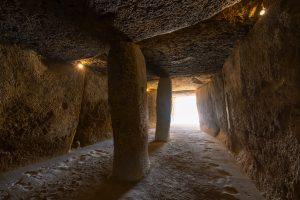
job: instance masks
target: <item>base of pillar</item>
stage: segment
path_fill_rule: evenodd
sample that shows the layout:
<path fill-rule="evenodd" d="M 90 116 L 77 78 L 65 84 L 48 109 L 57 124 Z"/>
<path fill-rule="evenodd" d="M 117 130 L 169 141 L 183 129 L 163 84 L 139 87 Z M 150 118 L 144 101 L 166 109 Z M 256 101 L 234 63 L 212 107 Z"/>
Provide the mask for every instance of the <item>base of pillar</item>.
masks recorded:
<path fill-rule="evenodd" d="M 150 167 L 150 162 L 148 157 L 148 153 L 146 154 L 140 154 L 137 159 L 136 157 L 134 160 L 134 156 L 132 156 L 125 158 L 124 157 L 118 161 L 114 160 L 113 169 L 112 176 L 111 174 L 111 179 L 115 181 L 126 182 L 135 182 L 140 180 L 148 174 Z"/>
<path fill-rule="evenodd" d="M 155 140 L 153 141 L 160 142 L 168 142 L 170 138 L 170 137 L 165 138 L 161 137 L 155 137 Z"/>

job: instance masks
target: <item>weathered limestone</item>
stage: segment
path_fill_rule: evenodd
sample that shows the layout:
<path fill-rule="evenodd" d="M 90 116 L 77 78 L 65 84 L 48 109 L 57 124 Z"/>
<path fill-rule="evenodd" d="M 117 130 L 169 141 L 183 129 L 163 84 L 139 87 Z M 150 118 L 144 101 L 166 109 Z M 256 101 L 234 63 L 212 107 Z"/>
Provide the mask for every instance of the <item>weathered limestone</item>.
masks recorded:
<path fill-rule="evenodd" d="M 148 101 L 148 128 L 155 128 L 156 124 L 156 102 L 157 90 L 152 89 L 152 90 L 147 91 Z"/>
<path fill-rule="evenodd" d="M 300 186 L 300 143 L 297 139 L 300 125 L 299 120 L 300 109 L 299 105 L 300 99 L 300 60 L 299 53 L 300 41 L 299 32 L 300 28 L 299 11 L 300 2 L 296 0 L 287 1 L 280 1 L 273 3 L 268 12 L 254 28 L 246 39 L 244 40 L 227 60 L 224 65 L 223 71 L 225 88 L 224 92 L 228 106 L 228 115 L 231 122 L 231 128 L 230 132 L 237 136 L 237 140 L 241 142 L 241 147 L 238 158 L 249 176 L 255 179 L 259 188 L 266 192 L 266 199 L 300 199 L 299 184 Z"/>
<path fill-rule="evenodd" d="M 209 83 L 197 89 L 196 94 L 197 101 L 197 105 L 199 117 L 200 128 L 202 131 L 207 133 L 213 136 L 217 136 L 220 130 L 216 122 L 216 116 L 214 111 L 213 104 L 211 96 L 211 90 L 210 85 Z"/>
<path fill-rule="evenodd" d="M 237 138 L 233 129 L 232 119 L 228 117 L 230 110 L 231 106 L 229 103 L 228 97 L 224 95 L 223 73 L 219 72 L 214 75 L 208 83 L 201 87 L 196 90 L 197 106 L 198 110 L 199 118 L 200 129 L 204 132 L 216 137 L 227 146 L 229 150 L 235 153 L 239 152 L 240 146 L 240 142 Z"/>
<path fill-rule="evenodd" d="M 169 132 L 171 119 L 172 101 L 172 88 L 171 79 L 167 77 L 161 77 L 158 84 L 157 95 L 157 102 L 156 106 L 157 118 L 156 126 L 155 139 L 157 141 L 167 141 L 169 138 Z"/>
<path fill-rule="evenodd" d="M 129 42 L 118 42 L 112 45 L 108 58 L 108 88 L 109 100 L 111 111 L 112 122 L 114 141 L 114 152 L 113 169 L 112 178 L 123 181 L 136 181 L 143 177 L 147 172 L 149 168 L 148 147 L 147 124 L 147 105 L 146 82 L 146 70 L 144 58 L 140 49 L 137 45 Z"/>
<path fill-rule="evenodd" d="M 300 4 L 299 0 L 283 1 L 274 2 L 269 8 L 267 13 L 255 26 L 249 35 L 239 46 L 228 59 L 225 63 L 223 68 L 224 82 L 224 93 L 229 106 L 228 111 L 228 115 L 231 122 L 231 132 L 235 134 L 242 145 L 242 147 L 239 152 L 239 159 L 248 175 L 254 179 L 260 189 L 266 192 L 266 199 L 300 199 L 300 141 L 298 140 L 300 124 L 299 122 L 300 106 L 300 59 L 299 55 L 300 39 L 299 35 L 300 25 L 300 21 L 299 10 Z"/>
<path fill-rule="evenodd" d="M 82 100 L 84 73 L 81 71 L 77 71 L 71 64 L 48 65 L 44 64 L 38 55 L 33 51 L 15 46 L 0 45 L 0 61 L 1 65 L 0 82 L 0 171 L 3 171 L 28 164 L 63 153 L 67 153 L 71 145 L 77 127 L 80 111 L 80 105 Z"/>
<path fill-rule="evenodd" d="M 278 199 L 292 200 L 300 199 L 300 148 L 299 131 L 300 127 L 299 118 L 300 109 L 299 105 L 300 99 L 300 60 L 298 51 L 300 44 L 299 32 L 300 28 L 299 11 L 300 2 L 296 0 L 287 1 L 279 0 L 271 3 L 266 13 L 254 27 L 250 33 L 235 49 L 224 64 L 222 72 L 224 86 L 218 84 L 216 76 L 209 85 L 212 104 L 223 104 L 223 108 L 213 107 L 216 116 L 215 123 L 219 125 L 221 130 L 228 131 L 223 136 L 223 140 L 239 161 L 248 175 L 254 179 L 259 189 L 265 193 L 265 197 L 269 200 Z M 214 88 L 219 88 L 217 93 L 213 92 Z M 222 98 L 216 94 L 223 94 L 223 103 Z"/>
<path fill-rule="evenodd" d="M 79 122 L 74 140 L 73 141 L 74 146 L 76 146 L 76 143 L 80 142 L 80 146 L 84 146 L 96 143 L 104 139 L 112 136 L 111 120 L 108 102 L 108 96 L 107 75 L 105 74 L 96 73 L 93 71 L 87 69 L 85 72 L 84 90 L 82 99 L 80 115 Z"/>

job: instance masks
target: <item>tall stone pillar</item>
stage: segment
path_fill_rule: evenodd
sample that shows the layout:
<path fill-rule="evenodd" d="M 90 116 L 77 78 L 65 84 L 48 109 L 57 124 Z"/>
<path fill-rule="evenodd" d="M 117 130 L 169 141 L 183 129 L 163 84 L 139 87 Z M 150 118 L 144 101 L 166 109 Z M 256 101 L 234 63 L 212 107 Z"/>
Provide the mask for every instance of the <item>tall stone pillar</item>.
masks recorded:
<path fill-rule="evenodd" d="M 129 42 L 118 42 L 112 45 L 108 57 L 108 88 L 109 100 L 111 111 L 114 145 L 113 171 L 112 175 L 113 179 L 124 181 L 136 181 L 142 178 L 147 172 L 149 168 L 148 147 L 147 122 L 147 105 L 146 82 L 146 69 L 143 55 L 139 47 L 133 43 Z"/>
<path fill-rule="evenodd" d="M 158 84 L 157 95 L 157 102 L 156 106 L 157 118 L 156 127 L 155 140 L 158 141 L 167 141 L 169 138 L 169 134 L 171 118 L 172 102 L 172 88 L 171 79 L 169 78 L 161 77 Z"/>

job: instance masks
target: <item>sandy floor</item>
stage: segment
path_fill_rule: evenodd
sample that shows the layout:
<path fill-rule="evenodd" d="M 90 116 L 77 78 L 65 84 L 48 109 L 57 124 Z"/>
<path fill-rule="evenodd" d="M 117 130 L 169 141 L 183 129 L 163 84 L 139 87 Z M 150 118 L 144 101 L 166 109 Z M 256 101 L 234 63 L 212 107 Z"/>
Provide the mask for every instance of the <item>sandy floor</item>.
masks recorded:
<path fill-rule="evenodd" d="M 258 200 L 263 199 L 253 184 L 241 171 L 223 147 L 214 140 L 214 138 L 200 132 L 194 128 L 173 127 L 171 131 L 171 140 L 167 143 L 161 143 L 153 142 L 153 131 L 150 131 L 149 144 L 149 148 L 151 164 L 151 169 L 147 177 L 137 183 L 128 184 L 112 182 L 108 180 L 112 164 L 112 141 L 109 140 L 77 150 L 65 155 L 0 175 L 0 199 L 76 199 L 81 200 L 86 199 L 109 200 L 119 199 L 136 200 L 150 199 L 157 200 L 233 200 L 237 199 L 244 200 Z"/>

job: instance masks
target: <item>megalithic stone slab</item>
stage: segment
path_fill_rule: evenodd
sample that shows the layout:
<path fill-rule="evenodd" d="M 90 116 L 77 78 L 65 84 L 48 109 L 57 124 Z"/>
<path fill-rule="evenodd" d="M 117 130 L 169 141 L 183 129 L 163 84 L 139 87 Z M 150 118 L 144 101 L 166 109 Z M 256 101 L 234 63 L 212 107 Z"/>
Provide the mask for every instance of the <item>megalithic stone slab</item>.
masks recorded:
<path fill-rule="evenodd" d="M 151 90 L 147 92 L 148 100 L 148 128 L 155 128 L 156 126 L 156 104 L 157 90 L 151 89 L 153 90 Z"/>
<path fill-rule="evenodd" d="M 166 141 L 168 140 L 170 136 L 169 132 L 170 130 L 171 114 L 172 106 L 172 88 L 171 79 L 167 77 L 161 77 L 159 81 L 157 91 L 157 103 L 156 107 L 157 117 L 156 127 L 155 140 L 158 141 Z"/>
<path fill-rule="evenodd" d="M 217 136 L 220 130 L 218 124 L 214 106 L 212 101 L 212 97 L 211 91 L 212 93 L 211 83 L 209 83 L 197 89 L 196 94 L 198 113 L 199 117 L 200 129 L 204 132 L 209 134 L 215 137 Z"/>
<path fill-rule="evenodd" d="M 136 181 L 142 178 L 147 172 L 149 168 L 148 147 L 147 122 L 147 105 L 146 82 L 146 69 L 144 57 L 138 45 L 130 42 L 117 42 L 111 46 L 108 58 L 108 90 L 112 121 L 114 144 L 113 172 L 112 175 L 113 179 L 124 181 Z"/>

